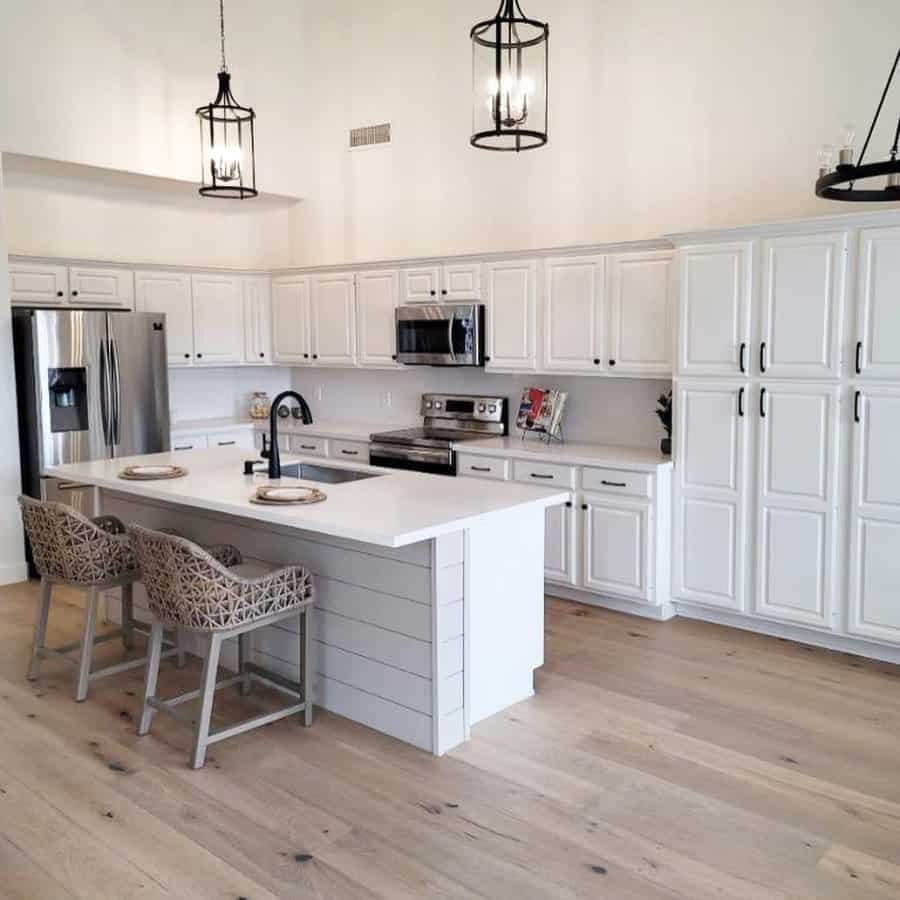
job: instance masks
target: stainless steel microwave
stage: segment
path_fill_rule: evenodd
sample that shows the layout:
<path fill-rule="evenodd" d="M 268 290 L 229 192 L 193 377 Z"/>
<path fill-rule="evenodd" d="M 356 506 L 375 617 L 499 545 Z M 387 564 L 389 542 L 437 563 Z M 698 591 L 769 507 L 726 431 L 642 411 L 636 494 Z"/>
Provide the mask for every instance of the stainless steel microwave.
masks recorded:
<path fill-rule="evenodd" d="M 478 303 L 441 304 L 414 304 L 400 306 L 396 311 L 397 361 L 406 365 L 449 366 L 484 366 L 485 306 Z"/>

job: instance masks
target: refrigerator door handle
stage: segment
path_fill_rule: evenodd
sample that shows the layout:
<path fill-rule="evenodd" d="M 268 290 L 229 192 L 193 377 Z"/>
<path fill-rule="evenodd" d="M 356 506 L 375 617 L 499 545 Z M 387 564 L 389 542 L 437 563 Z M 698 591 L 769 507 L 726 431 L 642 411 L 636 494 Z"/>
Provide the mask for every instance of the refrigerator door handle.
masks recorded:
<path fill-rule="evenodd" d="M 100 406 L 104 443 L 108 446 L 112 446 L 112 435 L 110 425 L 110 415 L 111 397 L 109 364 L 107 356 L 106 343 L 105 339 L 101 339 L 99 350 L 100 382 Z"/>
<path fill-rule="evenodd" d="M 110 386 L 112 402 L 111 444 L 116 445 L 120 443 L 120 410 L 121 400 L 119 363 L 116 343 L 115 339 L 110 339 L 110 346 L 111 380 Z"/>

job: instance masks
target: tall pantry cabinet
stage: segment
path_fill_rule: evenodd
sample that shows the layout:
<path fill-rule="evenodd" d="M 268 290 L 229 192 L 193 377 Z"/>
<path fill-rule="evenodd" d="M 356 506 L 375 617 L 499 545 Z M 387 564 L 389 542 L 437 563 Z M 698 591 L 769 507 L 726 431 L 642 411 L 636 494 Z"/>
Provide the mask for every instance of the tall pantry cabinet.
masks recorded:
<path fill-rule="evenodd" d="M 745 240 L 685 244 L 679 248 L 679 297 L 674 394 L 676 475 L 673 560 L 673 597 L 681 604 L 900 645 L 900 467 L 894 464 L 900 426 L 900 216 L 892 227 L 871 229 L 824 224 L 748 233 Z"/>

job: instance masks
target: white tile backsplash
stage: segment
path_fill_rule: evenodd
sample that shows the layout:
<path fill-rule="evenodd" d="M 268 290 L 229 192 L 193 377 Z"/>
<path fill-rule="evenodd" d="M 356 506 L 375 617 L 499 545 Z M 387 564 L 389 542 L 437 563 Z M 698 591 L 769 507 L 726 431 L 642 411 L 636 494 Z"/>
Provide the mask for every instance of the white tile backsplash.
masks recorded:
<path fill-rule="evenodd" d="M 174 422 L 188 420 L 237 416 L 250 418 L 248 412 L 250 397 L 254 391 L 266 390 L 272 399 L 279 391 L 291 388 L 291 371 L 288 367 L 248 367 L 169 369 L 170 418 Z"/>

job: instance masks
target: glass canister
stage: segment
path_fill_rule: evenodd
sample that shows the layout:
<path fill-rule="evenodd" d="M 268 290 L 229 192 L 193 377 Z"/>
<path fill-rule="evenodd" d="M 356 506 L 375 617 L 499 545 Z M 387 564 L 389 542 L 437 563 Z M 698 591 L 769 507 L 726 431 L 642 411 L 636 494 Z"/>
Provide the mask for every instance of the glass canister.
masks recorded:
<path fill-rule="evenodd" d="M 252 419 L 264 419 L 268 418 L 270 411 L 270 401 L 267 392 L 263 391 L 258 391 L 253 393 L 251 398 L 249 411 Z"/>

